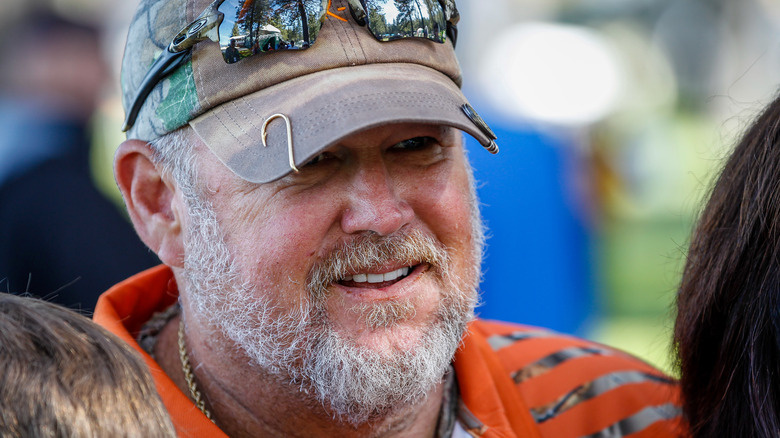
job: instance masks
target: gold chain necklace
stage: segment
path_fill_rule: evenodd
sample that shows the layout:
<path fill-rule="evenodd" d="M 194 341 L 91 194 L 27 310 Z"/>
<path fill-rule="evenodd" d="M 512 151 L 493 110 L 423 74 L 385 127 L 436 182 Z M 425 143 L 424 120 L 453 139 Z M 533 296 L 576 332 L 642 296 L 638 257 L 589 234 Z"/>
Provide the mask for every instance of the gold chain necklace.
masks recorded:
<path fill-rule="evenodd" d="M 201 393 L 198 389 L 194 374 L 192 370 L 186 348 L 184 336 L 184 323 L 183 318 L 180 321 L 178 332 L 178 340 L 179 354 L 185 379 L 192 398 L 198 408 L 209 420 L 214 421 L 209 410 L 205 408 L 205 403 L 202 397 Z"/>

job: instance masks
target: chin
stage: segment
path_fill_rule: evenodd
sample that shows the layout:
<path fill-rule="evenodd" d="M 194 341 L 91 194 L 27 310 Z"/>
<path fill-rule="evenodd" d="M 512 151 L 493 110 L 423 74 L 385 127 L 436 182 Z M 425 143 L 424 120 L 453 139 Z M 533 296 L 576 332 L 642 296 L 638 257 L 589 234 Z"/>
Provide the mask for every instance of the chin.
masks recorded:
<path fill-rule="evenodd" d="M 358 334 L 350 334 L 344 337 L 351 341 L 355 347 L 372 351 L 384 357 L 389 357 L 400 353 L 412 351 L 421 347 L 425 333 L 425 328 L 417 326 L 400 325 L 390 328 L 379 328 L 372 330 L 366 330 Z"/>
<path fill-rule="evenodd" d="M 341 308 L 328 315 L 330 325 L 335 332 L 347 342 L 351 343 L 357 347 L 362 347 L 383 355 L 388 355 L 399 352 L 412 350 L 420 346 L 426 333 L 432 330 L 434 326 L 440 322 L 437 308 L 442 304 L 438 301 L 427 303 L 417 298 L 400 300 L 388 300 L 361 304 L 345 309 Z"/>

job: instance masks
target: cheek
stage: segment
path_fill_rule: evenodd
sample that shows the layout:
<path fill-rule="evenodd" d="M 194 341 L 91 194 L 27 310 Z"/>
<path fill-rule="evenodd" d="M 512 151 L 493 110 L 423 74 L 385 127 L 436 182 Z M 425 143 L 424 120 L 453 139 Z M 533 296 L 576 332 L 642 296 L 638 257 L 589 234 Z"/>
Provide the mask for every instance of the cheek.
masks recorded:
<path fill-rule="evenodd" d="M 420 218 L 431 230 L 440 242 L 448 248 L 452 259 L 452 271 L 463 273 L 472 271 L 477 259 L 474 249 L 474 238 L 472 224 L 472 199 L 467 175 L 464 171 L 454 172 L 449 174 L 447 179 L 441 182 L 436 187 L 435 191 L 432 187 L 420 194 L 416 209 Z"/>
<path fill-rule="evenodd" d="M 409 188 L 411 194 L 409 198 L 418 216 L 442 239 L 446 236 L 448 240 L 468 237 L 470 240 L 471 230 L 471 200 L 469 182 L 465 169 L 457 167 L 450 169 L 446 172 L 440 172 Z"/>
<path fill-rule="evenodd" d="M 314 261 L 316 255 L 334 222 L 332 208 L 328 209 L 328 203 L 316 199 L 292 200 L 275 199 L 273 203 L 267 203 L 263 206 L 247 206 L 235 209 L 228 223 L 241 224 L 226 232 L 226 239 L 234 250 L 242 270 L 248 270 L 253 283 L 276 287 L 303 287 L 308 272 Z"/>

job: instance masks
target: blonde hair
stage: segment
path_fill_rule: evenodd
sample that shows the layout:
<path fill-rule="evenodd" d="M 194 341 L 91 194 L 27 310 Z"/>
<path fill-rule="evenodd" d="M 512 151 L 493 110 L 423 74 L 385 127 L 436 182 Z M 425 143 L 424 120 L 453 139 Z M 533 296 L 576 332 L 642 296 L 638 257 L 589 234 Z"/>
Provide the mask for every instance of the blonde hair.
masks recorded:
<path fill-rule="evenodd" d="M 85 317 L 60 306 L 40 300 L 0 293 L 0 437 L 175 437 L 174 428 L 151 379 L 149 372 L 139 354 L 126 343 Z"/>

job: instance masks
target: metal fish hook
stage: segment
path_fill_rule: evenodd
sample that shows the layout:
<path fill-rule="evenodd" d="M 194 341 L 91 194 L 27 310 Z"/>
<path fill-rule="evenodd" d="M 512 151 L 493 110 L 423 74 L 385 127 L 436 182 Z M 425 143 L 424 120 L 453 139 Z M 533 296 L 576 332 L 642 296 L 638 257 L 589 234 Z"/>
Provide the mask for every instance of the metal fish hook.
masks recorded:
<path fill-rule="evenodd" d="M 292 128 L 290 119 L 286 115 L 279 113 L 272 115 L 266 119 L 261 128 L 261 135 L 264 148 L 267 147 L 267 127 L 269 123 L 273 120 L 277 118 L 283 118 L 286 124 L 287 134 L 287 138 L 289 162 L 290 167 L 296 172 L 299 172 L 299 170 L 295 165 L 293 151 Z"/>

